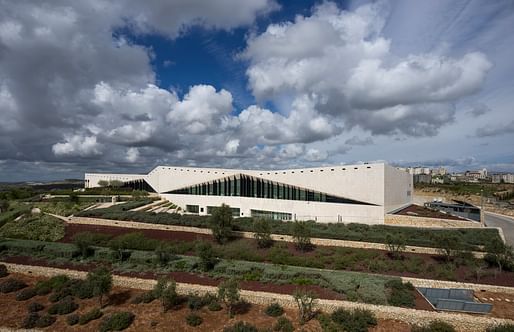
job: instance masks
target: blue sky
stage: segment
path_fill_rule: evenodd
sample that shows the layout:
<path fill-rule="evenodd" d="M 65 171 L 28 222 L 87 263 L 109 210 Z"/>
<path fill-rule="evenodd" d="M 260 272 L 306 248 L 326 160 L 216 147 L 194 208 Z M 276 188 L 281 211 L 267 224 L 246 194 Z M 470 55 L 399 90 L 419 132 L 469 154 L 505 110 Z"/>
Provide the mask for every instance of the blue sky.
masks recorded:
<path fill-rule="evenodd" d="M 456 171 L 486 167 L 491 171 L 514 171 L 514 113 L 512 109 L 514 90 L 514 63 L 511 59 L 514 45 L 514 4 L 510 1 L 324 1 L 223 0 L 211 1 L 183 0 L 142 2 L 134 0 L 114 3 L 105 0 L 71 3 L 64 1 L 23 1 L 0 1 L 0 181 L 38 180 L 80 177 L 87 171 L 144 172 L 159 164 L 262 168 L 284 168 L 385 160 L 391 164 L 445 166 Z"/>

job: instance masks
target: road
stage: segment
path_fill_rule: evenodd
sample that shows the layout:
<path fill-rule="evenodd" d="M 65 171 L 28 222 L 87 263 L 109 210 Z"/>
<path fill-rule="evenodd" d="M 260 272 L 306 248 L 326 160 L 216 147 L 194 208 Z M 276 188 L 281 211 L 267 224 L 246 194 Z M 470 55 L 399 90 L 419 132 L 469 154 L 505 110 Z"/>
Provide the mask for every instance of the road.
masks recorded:
<path fill-rule="evenodd" d="M 485 222 L 486 226 L 491 227 L 498 227 L 502 228 L 505 237 L 506 243 L 514 246 L 514 218 L 497 214 L 490 213 L 488 212 L 484 212 Z"/>

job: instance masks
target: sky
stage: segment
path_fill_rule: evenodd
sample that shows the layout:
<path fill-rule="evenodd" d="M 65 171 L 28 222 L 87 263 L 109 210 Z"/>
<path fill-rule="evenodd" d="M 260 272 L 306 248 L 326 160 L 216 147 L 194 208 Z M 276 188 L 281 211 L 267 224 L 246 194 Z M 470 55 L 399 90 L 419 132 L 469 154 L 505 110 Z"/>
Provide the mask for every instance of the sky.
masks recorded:
<path fill-rule="evenodd" d="M 485 167 L 490 171 L 514 171 L 514 5 L 512 1 L 409 0 L 387 1 L 175 0 L 164 1 L 108 0 L 69 1 L 59 0 L 0 0 L 0 181 L 48 180 L 83 177 L 85 172 L 147 173 L 156 165 L 171 165 L 263 169 L 277 169 L 383 161 L 394 165 L 444 167 L 457 171 Z"/>

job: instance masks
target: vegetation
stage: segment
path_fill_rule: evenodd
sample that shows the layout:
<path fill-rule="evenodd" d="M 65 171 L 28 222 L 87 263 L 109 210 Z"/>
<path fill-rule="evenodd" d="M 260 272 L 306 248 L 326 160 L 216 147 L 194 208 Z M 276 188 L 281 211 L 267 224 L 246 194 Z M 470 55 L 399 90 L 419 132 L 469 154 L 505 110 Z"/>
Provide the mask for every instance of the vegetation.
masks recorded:
<path fill-rule="evenodd" d="M 95 308 L 85 313 L 79 318 L 78 322 L 80 325 L 84 325 L 90 322 L 90 321 L 98 319 L 102 317 L 103 316 L 103 312 L 99 309 L 101 308 Z"/>
<path fill-rule="evenodd" d="M 303 325 L 307 322 L 314 317 L 315 311 L 314 313 L 314 309 L 316 302 L 316 296 L 313 292 L 303 289 L 298 289 L 294 292 L 293 296 L 298 308 L 299 318 L 300 324 Z"/>
<path fill-rule="evenodd" d="M 176 291 L 176 284 L 174 280 L 166 278 L 160 278 L 157 283 L 153 290 L 153 294 L 154 298 L 160 299 L 163 309 L 163 313 L 167 311 L 171 308 L 178 303 L 178 295 Z"/>
<path fill-rule="evenodd" d="M 460 237 L 456 236 L 458 234 L 444 233 L 432 239 L 439 249 L 440 254 L 445 257 L 446 261 L 449 261 L 453 259 L 463 247 Z"/>
<path fill-rule="evenodd" d="M 0 283 L 0 292 L 3 293 L 9 293 L 18 291 L 28 286 L 27 285 L 27 284 L 21 280 L 13 278 L 9 278 Z"/>
<path fill-rule="evenodd" d="M 415 294 L 414 296 L 415 289 L 413 285 L 409 282 L 405 283 L 398 279 L 387 281 L 386 285 L 390 290 L 390 295 L 388 299 L 388 304 L 395 306 L 404 307 L 415 307 Z"/>
<path fill-rule="evenodd" d="M 268 305 L 265 310 L 266 315 L 273 317 L 277 317 L 282 315 L 284 312 L 284 310 L 280 304 L 276 303 L 271 303 L 273 304 Z"/>
<path fill-rule="evenodd" d="M 299 250 L 304 251 L 310 250 L 312 248 L 311 239 L 312 234 L 311 230 L 310 223 L 303 221 L 296 221 L 293 225 L 292 235 L 296 246 Z"/>
<path fill-rule="evenodd" d="M 218 261 L 215 255 L 211 244 L 207 242 L 199 242 L 196 246 L 196 253 L 200 260 L 199 265 L 202 271 L 209 271 L 213 269 L 217 262 Z"/>
<path fill-rule="evenodd" d="M 228 313 L 231 318 L 233 317 L 233 309 L 234 305 L 238 303 L 240 299 L 240 286 L 237 280 L 233 277 L 220 283 L 218 287 L 218 297 L 220 301 L 224 302 L 227 309 Z"/>
<path fill-rule="evenodd" d="M 258 248 L 268 248 L 273 245 L 273 241 L 271 237 L 271 224 L 269 219 L 260 218 L 254 221 L 253 228 L 254 236 L 257 242 Z"/>
<path fill-rule="evenodd" d="M 445 322 L 439 320 L 435 320 L 424 326 L 416 326 L 412 328 L 412 332 L 456 332 L 455 328 L 451 325 Z"/>
<path fill-rule="evenodd" d="M 36 321 L 35 327 L 40 328 L 44 328 L 52 325 L 56 321 L 56 317 L 52 316 L 48 314 L 46 314 L 42 316 Z"/>
<path fill-rule="evenodd" d="M 405 250 L 406 246 L 406 240 L 403 234 L 388 234 L 386 237 L 386 244 L 390 254 L 394 259 L 398 259 L 402 258 L 402 252 Z"/>
<path fill-rule="evenodd" d="M 406 245 L 430 247 L 436 247 L 444 242 L 435 240 L 448 234 L 453 235 L 459 238 L 459 250 L 481 250 L 481 246 L 495 239 L 499 239 L 498 230 L 489 228 L 477 229 L 423 229 L 412 227 L 398 227 L 386 225 L 376 225 L 332 223 L 319 223 L 309 222 L 311 230 L 311 237 L 382 243 L 386 243 L 387 235 L 402 235 L 406 240 Z M 129 220 L 146 223 L 210 228 L 209 217 L 205 216 L 184 215 L 169 213 L 159 213 L 122 210 L 121 207 L 130 203 L 126 203 L 109 208 L 89 210 L 79 213 L 80 216 L 89 217 L 97 217 L 118 220 Z M 292 235 L 293 222 L 272 222 L 271 227 L 271 233 L 276 234 Z M 239 218 L 234 221 L 233 230 L 253 232 L 254 222 L 252 218 Z"/>
<path fill-rule="evenodd" d="M 321 319 L 320 324 L 321 322 L 322 327 L 333 325 L 338 328 L 333 330 L 339 330 L 357 332 L 367 332 L 370 327 L 377 325 L 377 320 L 375 316 L 371 311 L 362 309 L 348 310 L 340 308 L 333 312 L 330 316 L 331 321 L 328 319 Z"/>
<path fill-rule="evenodd" d="M 132 323 L 135 317 L 134 313 L 128 312 L 118 312 L 112 314 L 108 316 L 103 319 L 100 325 L 100 332 L 116 331 L 120 331 L 125 329 L 129 327 Z"/>
<path fill-rule="evenodd" d="M 191 313 L 186 316 L 186 321 L 189 326 L 193 326 L 194 327 L 198 326 L 202 324 L 203 320 L 200 316 L 194 313 Z"/>
<path fill-rule="evenodd" d="M 510 270 L 514 267 L 514 251 L 512 246 L 507 245 L 501 240 L 494 240 L 487 244 L 486 243 L 486 247 L 487 255 L 486 260 L 493 262 L 498 267 L 500 274 L 505 266 Z"/>
<path fill-rule="evenodd" d="M 89 282 L 92 287 L 93 292 L 94 296 L 98 296 L 99 300 L 100 307 L 104 306 L 102 300 L 104 296 L 110 293 L 112 286 L 112 274 L 107 268 L 101 267 L 88 273 L 87 277 L 87 281 Z"/>
<path fill-rule="evenodd" d="M 514 330 L 514 324 L 502 324 L 494 327 L 491 327 L 486 330 L 486 332 L 513 332 Z"/>
<path fill-rule="evenodd" d="M 227 332 L 258 332 L 258 329 L 253 325 L 247 322 L 239 321 L 234 324 L 234 325 L 227 327 L 222 331 Z"/>
<path fill-rule="evenodd" d="M 210 226 L 214 238 L 218 243 L 223 244 L 227 242 L 231 238 L 232 234 L 232 223 L 233 219 L 232 212 L 229 206 L 223 203 L 220 207 L 214 209 L 210 218 Z"/>
<path fill-rule="evenodd" d="M 38 312 L 44 309 L 44 307 L 41 303 L 35 302 L 31 302 L 27 307 L 27 311 L 30 312 Z"/>
<path fill-rule="evenodd" d="M 1 278 L 5 277 L 9 275 L 7 268 L 4 264 L 0 264 L 0 278 Z"/>
<path fill-rule="evenodd" d="M 66 321 L 69 326 L 73 326 L 79 323 L 80 317 L 78 314 L 71 314 L 66 317 Z"/>
<path fill-rule="evenodd" d="M 273 331 L 282 332 L 293 332 L 294 330 L 294 328 L 290 320 L 289 320 L 285 317 L 280 317 L 274 325 L 273 327 Z"/>
<path fill-rule="evenodd" d="M 41 214 L 43 215 L 25 216 L 16 221 L 13 220 L 8 222 L 0 228 L 0 237 L 24 239 L 44 241 L 56 241 L 60 239 L 64 236 L 65 227 L 64 222 L 52 216 Z"/>
<path fill-rule="evenodd" d="M 25 288 L 16 293 L 15 297 L 16 301 L 25 301 L 30 299 L 37 295 L 37 293 L 35 289 L 33 288 Z"/>
<path fill-rule="evenodd" d="M 72 298 L 68 297 L 56 303 L 49 307 L 48 312 L 49 313 L 53 315 L 57 314 L 58 315 L 65 315 L 75 311 L 79 307 L 77 303 L 74 302 Z"/>

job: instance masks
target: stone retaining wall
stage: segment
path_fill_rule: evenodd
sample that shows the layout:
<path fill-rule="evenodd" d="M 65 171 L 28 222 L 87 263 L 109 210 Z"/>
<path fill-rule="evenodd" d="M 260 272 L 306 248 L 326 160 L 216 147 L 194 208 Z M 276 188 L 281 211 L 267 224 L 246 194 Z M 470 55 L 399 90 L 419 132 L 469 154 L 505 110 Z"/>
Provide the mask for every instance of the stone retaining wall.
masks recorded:
<path fill-rule="evenodd" d="M 212 233 L 210 229 L 194 227 L 156 224 L 127 221 L 112 220 L 97 218 L 75 217 L 65 219 L 68 223 L 79 224 L 98 225 L 139 229 L 149 229 L 171 231 L 193 232 L 194 233 L 211 235 Z M 333 246 L 354 248 L 369 249 L 388 250 L 387 245 L 380 243 L 332 239 L 316 238 L 311 238 L 311 243 L 315 245 L 326 246 Z M 438 249 L 426 247 L 412 246 L 406 246 L 405 252 L 409 252 L 435 255 L 439 254 Z M 293 236 L 278 234 L 271 234 L 272 239 L 277 241 L 294 242 Z M 254 232 L 233 232 L 238 236 L 245 238 L 254 238 Z M 478 258 L 483 258 L 485 254 L 481 252 L 473 252 L 474 256 Z"/>
<path fill-rule="evenodd" d="M 445 321 L 453 325 L 458 331 L 465 332 L 474 332 L 485 331 L 486 328 L 504 323 L 514 323 L 514 321 L 510 320 L 482 316 L 457 313 L 427 311 L 395 307 L 334 300 L 317 300 L 317 309 L 329 313 L 338 308 L 355 309 L 359 308 L 369 310 L 375 313 L 378 318 L 400 320 L 412 324 L 426 324 L 436 319 Z M 65 274 L 73 278 L 85 278 L 88 273 L 73 270 L 24 265 L 5 263 L 9 271 L 19 273 L 39 276 L 50 277 L 61 274 Z M 267 305 L 274 302 L 279 302 L 283 307 L 295 308 L 296 304 L 293 297 L 289 295 L 242 290 L 241 297 L 252 304 Z M 115 275 L 113 278 L 113 284 L 120 287 L 136 289 L 149 290 L 156 284 L 155 280 L 125 277 Z M 197 293 L 201 295 L 208 292 L 216 293 L 218 288 L 211 286 L 206 286 L 183 283 L 177 283 L 177 291 L 181 294 Z"/>
<path fill-rule="evenodd" d="M 456 220 L 435 218 L 422 217 L 405 215 L 387 214 L 385 216 L 385 224 L 388 225 L 407 226 L 425 228 L 481 228 L 482 224 L 476 222 L 460 220 Z"/>

